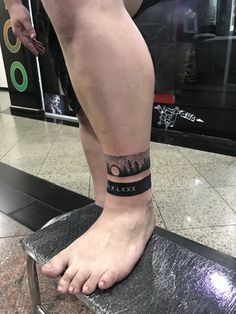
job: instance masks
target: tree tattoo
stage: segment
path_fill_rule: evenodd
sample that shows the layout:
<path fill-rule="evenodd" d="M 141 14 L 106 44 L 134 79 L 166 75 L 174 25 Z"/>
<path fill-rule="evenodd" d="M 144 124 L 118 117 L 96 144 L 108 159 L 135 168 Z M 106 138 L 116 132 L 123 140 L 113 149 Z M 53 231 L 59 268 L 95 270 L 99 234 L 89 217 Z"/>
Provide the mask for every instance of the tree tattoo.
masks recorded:
<path fill-rule="evenodd" d="M 147 151 L 135 154 L 122 156 L 115 156 L 105 155 L 107 162 L 107 170 L 108 174 L 118 177 L 123 177 L 132 176 L 140 173 L 150 168 L 150 153 L 148 149 Z"/>

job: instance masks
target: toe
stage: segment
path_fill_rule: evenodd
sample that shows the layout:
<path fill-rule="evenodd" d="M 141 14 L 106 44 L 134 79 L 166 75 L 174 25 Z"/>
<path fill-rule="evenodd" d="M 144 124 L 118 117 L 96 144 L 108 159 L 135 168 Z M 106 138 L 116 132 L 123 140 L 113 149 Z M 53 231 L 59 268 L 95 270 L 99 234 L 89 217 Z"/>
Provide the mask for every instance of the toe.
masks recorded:
<path fill-rule="evenodd" d="M 80 270 L 82 271 L 77 271 L 77 272 L 74 277 L 70 285 L 69 290 L 70 293 L 77 294 L 81 292 L 84 284 L 88 279 L 91 273 Z"/>
<path fill-rule="evenodd" d="M 42 271 L 45 276 L 52 278 L 56 278 L 65 271 L 65 270 L 67 266 L 67 261 L 63 256 L 62 254 L 58 254 L 47 263 L 46 264 L 42 266 Z"/>
<path fill-rule="evenodd" d="M 94 272 L 88 279 L 84 284 L 82 290 L 83 293 L 87 295 L 92 294 L 96 289 L 98 285 L 98 282 L 100 277 L 101 272 Z"/>
<path fill-rule="evenodd" d="M 78 270 L 72 267 L 69 267 L 63 275 L 58 284 L 58 291 L 63 294 L 68 292 L 69 291 L 69 287 L 76 274 L 77 271 Z"/>
<path fill-rule="evenodd" d="M 98 284 L 99 289 L 103 290 L 112 287 L 118 280 L 117 281 L 117 276 L 115 272 L 110 270 L 107 270 L 100 278 Z"/>

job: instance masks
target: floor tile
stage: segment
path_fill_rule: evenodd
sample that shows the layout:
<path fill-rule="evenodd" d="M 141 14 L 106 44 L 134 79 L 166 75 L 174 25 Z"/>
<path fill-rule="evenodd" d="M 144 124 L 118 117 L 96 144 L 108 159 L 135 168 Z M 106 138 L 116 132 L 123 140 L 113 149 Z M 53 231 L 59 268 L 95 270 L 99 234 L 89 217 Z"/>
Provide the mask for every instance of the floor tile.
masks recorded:
<path fill-rule="evenodd" d="M 153 205 L 155 218 L 156 222 L 156 226 L 160 227 L 164 229 L 166 229 L 166 226 L 164 222 L 158 207 L 156 202 L 154 198 L 153 201 Z"/>
<path fill-rule="evenodd" d="M 154 190 L 181 189 L 185 189 L 194 188 L 201 185 L 207 187 L 209 185 L 201 175 L 189 164 L 179 166 L 175 163 L 170 167 L 152 167 L 152 181 Z"/>
<path fill-rule="evenodd" d="M 77 173 L 85 173 L 89 171 L 89 169 L 84 154 L 80 154 L 82 155 L 72 155 L 68 157 L 68 156 L 63 155 L 57 156 L 53 155 L 49 155 L 46 159 L 41 169 L 39 174 L 51 174 L 58 175 L 63 174 L 76 172 Z"/>
<path fill-rule="evenodd" d="M 42 275 L 40 271 L 39 267 L 37 267 L 37 271 L 38 275 L 40 291 L 42 304 L 46 302 L 58 302 L 58 299 L 59 301 L 61 297 L 57 292 L 57 288 L 56 290 L 57 284 L 55 283 L 59 280 L 50 279 Z M 23 278 L 18 296 L 16 303 L 15 310 L 14 314 L 32 314 L 32 306 L 30 294 L 29 289 L 27 273 L 25 272 L 24 278 Z"/>
<path fill-rule="evenodd" d="M 5 163 L 5 164 L 13 167 L 33 175 L 37 175 L 41 168 L 45 160 L 45 157 L 41 157 L 30 160 L 25 159 L 27 158 L 12 159 L 10 158 L 8 159 L 9 156 L 5 158 L 2 158 L 1 162 Z"/>
<path fill-rule="evenodd" d="M 31 233 L 30 229 L 29 229 L 18 223 L 5 214 L 0 212 L 0 238 L 6 237 L 21 236 L 26 236 L 30 234 Z"/>
<path fill-rule="evenodd" d="M 157 150 L 158 152 L 160 151 L 164 151 L 168 153 L 172 152 L 179 153 L 179 146 L 172 145 L 160 143 L 152 142 L 150 144 L 150 149 L 153 150 Z"/>
<path fill-rule="evenodd" d="M 29 130 L 36 122 L 36 120 L 28 118 L 16 116 L 13 116 L 13 119 L 8 122 L 7 125 L 13 127 L 18 130 Z"/>
<path fill-rule="evenodd" d="M 89 195 L 89 180 L 90 172 L 69 172 L 65 173 L 61 173 L 59 172 L 55 173 L 51 172 L 42 174 L 39 174 L 39 177 L 63 187 L 70 190 L 80 194 L 88 197 Z"/>
<path fill-rule="evenodd" d="M 56 140 L 56 142 L 64 142 L 75 143 L 80 142 L 79 128 L 75 127 L 67 126 L 63 126 Z"/>
<path fill-rule="evenodd" d="M 32 144 L 27 144 L 23 142 L 19 142 L 11 148 L 8 152 L 1 160 L 2 162 L 7 164 L 11 166 L 24 171 L 31 174 L 36 175 L 39 171 L 44 163 L 45 160 L 49 151 L 50 151 L 52 144 L 48 143 L 40 143 L 36 144 L 36 142 Z"/>
<path fill-rule="evenodd" d="M 88 198 L 68 190 L 37 177 L 31 175 L 9 166 L 3 163 L 0 163 L 0 167 L 1 179 L 9 185 L 15 188 L 15 189 L 19 189 L 25 193 L 30 195 L 38 200 L 47 204 L 52 207 L 56 208 L 65 212 L 87 205 L 93 201 L 88 199 Z"/>
<path fill-rule="evenodd" d="M 215 162 L 203 164 L 194 164 L 194 166 L 201 175 L 214 187 L 219 187 L 236 186 L 236 159 L 235 157 L 234 161 L 225 162 L 227 161 L 219 162 Z"/>
<path fill-rule="evenodd" d="M 234 161 L 235 157 L 223 155 L 221 154 L 211 153 L 209 152 L 192 149 L 187 148 L 179 147 L 179 150 L 189 162 L 193 164 L 197 163 L 201 164 L 203 163 L 222 162 L 226 161 L 227 162 Z"/>
<path fill-rule="evenodd" d="M 35 202 L 21 209 L 10 214 L 10 217 L 14 219 L 28 228 L 29 228 L 34 231 L 38 230 L 39 229 L 47 222 L 51 219 L 57 216 L 62 214 L 63 213 L 59 211 L 42 203 L 38 202 Z"/>
<path fill-rule="evenodd" d="M 0 211 L 5 212 L 3 213 L 8 214 L 19 209 L 24 207 L 29 204 L 30 204 L 35 201 L 34 200 L 33 198 L 21 192 L 14 189 L 0 181 Z"/>
<path fill-rule="evenodd" d="M 172 168 L 177 169 L 185 166 L 189 168 L 189 163 L 187 159 L 178 151 L 176 147 L 172 148 L 155 146 L 156 145 L 151 145 L 151 148 L 150 153 L 152 169 L 156 170 L 160 168 L 161 169 L 168 167 L 174 169 Z"/>
<path fill-rule="evenodd" d="M 233 211 L 224 201 L 213 188 L 208 188 L 200 186 L 194 189 L 157 191 L 154 195 L 159 209 L 166 224 L 168 229 L 176 229 L 194 228 L 214 226 L 232 225 L 236 223 L 236 215 Z"/>
<path fill-rule="evenodd" d="M 63 142 L 54 142 L 54 143 L 50 152 L 48 156 L 50 157 L 54 156 L 55 157 L 59 157 L 63 156 L 67 157 L 76 156 L 84 156 L 84 152 L 82 146 L 82 144 L 78 141 L 77 143 L 73 143 L 67 142 L 61 141 Z"/>
<path fill-rule="evenodd" d="M 4 125 L 0 128 L 1 132 L 1 141 L 5 141 L 7 140 L 14 141 L 19 140 L 25 135 L 27 131 L 24 129 L 17 129 L 13 126 L 9 126 L 7 123 L 6 125 Z"/>
<path fill-rule="evenodd" d="M 17 143 L 8 153 L 2 160 L 3 162 L 6 161 L 11 161 L 21 159 L 29 160 L 33 160 L 36 158 L 46 157 L 51 148 L 52 144 L 48 143 L 38 144 L 37 143 L 31 144 Z"/>
<path fill-rule="evenodd" d="M 12 120 L 13 120 L 13 116 L 8 114 L 2 113 L 0 113 L 0 128 L 4 125 L 5 125 Z"/>
<path fill-rule="evenodd" d="M 23 138 L 20 140 L 19 144 L 36 144 L 34 143 L 41 144 L 47 143 L 49 144 L 53 144 L 55 141 L 58 135 L 58 132 L 45 133 L 40 130 L 40 131 L 38 130 L 33 132 L 30 130 L 29 132 L 25 133 Z"/>
<path fill-rule="evenodd" d="M 1 98 L 0 105 L 0 112 L 5 110 L 10 107 L 11 103 L 9 93 L 8 91 L 0 91 L 0 100 Z M 0 122 L 1 124 L 1 120 Z"/>
<path fill-rule="evenodd" d="M 216 190 L 226 202 L 236 213 L 236 186 L 231 186 L 233 187 L 228 187 L 216 188 Z"/>
<path fill-rule="evenodd" d="M 0 283 L 1 281 L 0 290 L 0 301 L 1 307 L 0 312 L 5 314 L 10 314 L 14 313 L 15 304 L 16 302 L 20 287 L 25 272 L 26 262 L 26 256 L 22 249 L 20 242 L 22 238 L 16 237 L 12 238 L 4 238 L 0 239 Z"/>
<path fill-rule="evenodd" d="M 9 141 L 5 142 L 5 141 L 0 142 L 0 160 L 9 152 L 18 141 L 19 140 L 14 140 L 16 141 Z"/>
<path fill-rule="evenodd" d="M 44 305 L 45 309 L 49 311 L 49 313 L 58 314 L 66 314 L 70 313 L 77 314 L 91 314 L 95 313 L 93 312 L 84 305 L 74 296 L 75 297 L 69 297 L 65 300 L 59 300 L 55 303 L 51 303 L 47 304 Z"/>
<path fill-rule="evenodd" d="M 236 257 L 236 225 L 232 226 L 214 227 L 203 228 L 191 229 L 173 231 L 180 235 L 207 246 L 222 252 L 230 255 L 234 257 Z"/>
<path fill-rule="evenodd" d="M 62 125 L 54 123 L 46 122 L 48 121 L 37 120 L 31 129 L 32 132 L 37 131 L 38 131 L 49 134 L 52 132 L 59 132 L 61 130 L 62 126 Z"/>

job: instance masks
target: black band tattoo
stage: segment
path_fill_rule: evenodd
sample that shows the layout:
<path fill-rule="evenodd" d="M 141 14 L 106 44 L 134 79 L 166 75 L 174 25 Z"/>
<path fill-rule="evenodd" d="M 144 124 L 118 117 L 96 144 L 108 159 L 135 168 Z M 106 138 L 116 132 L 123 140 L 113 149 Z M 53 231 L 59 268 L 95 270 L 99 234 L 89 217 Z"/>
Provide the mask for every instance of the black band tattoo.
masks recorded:
<path fill-rule="evenodd" d="M 123 197 L 124 196 L 133 196 L 141 194 L 151 188 L 151 175 L 148 175 L 148 176 L 141 180 L 136 182 L 126 183 L 119 183 L 108 180 L 107 191 L 110 194 Z"/>
<path fill-rule="evenodd" d="M 118 177 L 123 177 L 132 176 L 140 173 L 150 168 L 150 153 L 148 149 L 147 151 L 131 155 L 119 156 L 115 156 L 105 155 L 107 162 L 107 170 L 108 174 Z"/>

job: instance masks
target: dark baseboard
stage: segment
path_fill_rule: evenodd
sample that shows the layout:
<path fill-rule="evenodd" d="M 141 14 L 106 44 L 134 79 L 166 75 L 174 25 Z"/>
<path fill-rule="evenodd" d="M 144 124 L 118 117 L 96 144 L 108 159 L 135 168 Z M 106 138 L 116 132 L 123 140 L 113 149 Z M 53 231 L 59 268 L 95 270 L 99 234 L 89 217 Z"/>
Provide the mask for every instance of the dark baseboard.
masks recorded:
<path fill-rule="evenodd" d="M 16 108 L 10 107 L 11 114 L 17 116 L 29 118 L 38 119 L 44 119 L 45 115 L 43 108 L 36 111 L 32 111 L 25 109 Z"/>
<path fill-rule="evenodd" d="M 0 87 L 0 91 L 9 91 L 8 87 Z"/>
<path fill-rule="evenodd" d="M 155 128 L 153 128 L 152 131 L 151 141 L 157 142 L 185 147 L 199 150 L 233 156 L 236 156 L 236 141 L 231 139 L 221 138 L 211 136 L 196 134 L 180 132 L 181 131 L 172 131 Z"/>
<path fill-rule="evenodd" d="M 179 131 L 159 129 L 160 128 L 152 128 L 151 140 L 154 142 L 158 142 L 166 144 L 175 145 L 199 150 L 233 156 L 236 156 L 236 141 L 230 139 L 217 137 L 198 134 L 188 133 Z M 11 112 L 13 115 L 42 120 L 49 122 L 54 123 L 69 125 L 74 127 L 78 127 L 78 122 L 68 121 L 62 120 L 59 118 L 45 118 L 43 110 L 37 112 L 33 114 L 27 111 L 24 111 L 13 108 L 10 108 Z"/>

